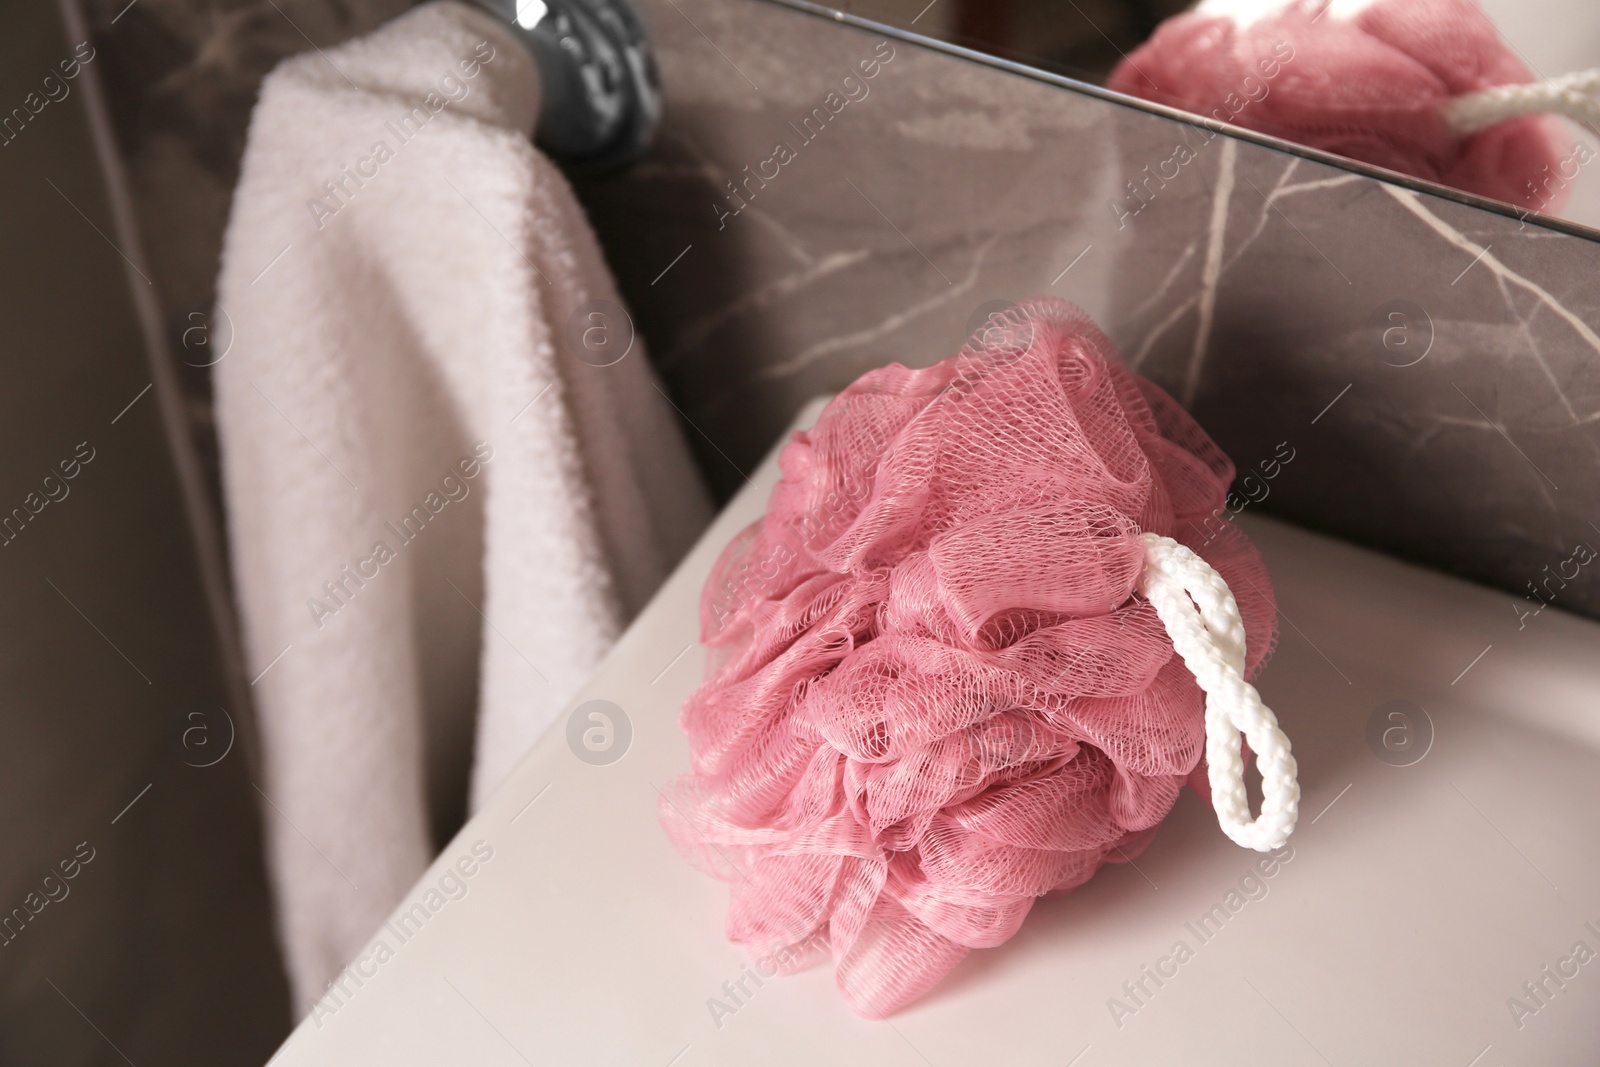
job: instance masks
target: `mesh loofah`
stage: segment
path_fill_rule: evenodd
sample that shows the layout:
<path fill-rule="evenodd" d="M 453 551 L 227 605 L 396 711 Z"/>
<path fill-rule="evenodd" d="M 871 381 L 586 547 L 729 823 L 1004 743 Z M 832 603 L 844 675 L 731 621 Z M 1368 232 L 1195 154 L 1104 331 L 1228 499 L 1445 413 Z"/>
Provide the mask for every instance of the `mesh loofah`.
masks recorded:
<path fill-rule="evenodd" d="M 1107 84 L 1113 89 L 1516 205 L 1552 210 L 1564 198 L 1565 182 L 1556 177 L 1564 154 L 1558 128 L 1545 116 L 1522 115 L 1465 135 L 1451 124 L 1450 103 L 1492 87 L 1529 82 L 1533 76 L 1472 0 L 1374 0 L 1370 3 L 1307 0 L 1211 0 L 1195 10 L 1165 20 L 1150 39 L 1119 63 Z"/>
<path fill-rule="evenodd" d="M 1234 590 L 1245 637 L 1244 675 L 1253 675 L 1274 642 L 1276 613 L 1268 575 L 1255 549 L 1230 524 L 1201 526 L 1222 507 L 1234 467 L 1204 432 L 1159 388 L 1124 369 L 1108 341 L 1077 308 L 1041 300 L 992 318 L 958 355 L 919 371 L 895 364 L 864 374 L 784 447 L 769 510 L 726 548 L 702 593 L 700 635 L 709 652 L 707 680 L 681 710 L 694 768 L 663 795 L 662 820 L 674 842 L 706 871 L 732 883 L 726 934 L 778 972 L 800 970 L 830 952 L 841 994 L 858 1014 L 882 1018 L 924 994 L 971 949 L 999 945 L 1015 933 L 1037 897 L 1078 887 L 1103 864 L 1137 857 L 1203 760 L 1206 702 L 1150 601 L 1136 595 L 1149 534 L 1167 535 L 1195 550 Z"/>

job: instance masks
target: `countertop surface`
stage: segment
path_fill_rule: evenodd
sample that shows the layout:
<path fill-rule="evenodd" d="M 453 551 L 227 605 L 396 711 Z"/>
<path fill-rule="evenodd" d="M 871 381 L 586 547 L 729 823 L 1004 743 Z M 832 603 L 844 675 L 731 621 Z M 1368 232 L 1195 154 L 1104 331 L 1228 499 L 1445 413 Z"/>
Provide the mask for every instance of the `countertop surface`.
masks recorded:
<path fill-rule="evenodd" d="M 1303 791 L 1301 820 L 1285 858 L 1273 864 L 1228 842 L 1205 804 L 1187 791 L 1137 865 L 1110 865 L 1078 891 L 1039 903 L 1014 939 L 999 949 L 974 952 L 928 997 L 884 1023 L 856 1019 L 839 1000 L 826 967 L 791 979 L 749 980 L 745 955 L 722 938 L 726 887 L 695 872 L 670 846 L 657 821 L 658 790 L 689 766 L 676 711 L 702 676 L 695 621 L 698 591 L 723 544 L 761 512 L 778 472 L 770 455 L 558 721 L 488 805 L 474 817 L 272 1062 L 288 1065 L 559 1064 L 865 1064 L 919 1067 L 971 1064 L 1438 1064 L 1446 1067 L 1593 1063 L 1600 1048 L 1600 869 L 1594 833 L 1600 781 L 1600 625 L 1408 565 L 1246 514 L 1240 520 L 1270 564 L 1281 607 L 1279 647 L 1257 684 L 1295 744 Z"/>

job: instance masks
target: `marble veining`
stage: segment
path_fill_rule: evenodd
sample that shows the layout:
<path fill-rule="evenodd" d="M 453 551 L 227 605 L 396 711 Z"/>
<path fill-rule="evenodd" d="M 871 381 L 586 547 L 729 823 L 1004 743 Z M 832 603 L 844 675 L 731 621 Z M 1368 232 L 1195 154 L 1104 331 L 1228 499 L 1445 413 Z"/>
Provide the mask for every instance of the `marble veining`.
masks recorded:
<path fill-rule="evenodd" d="M 577 182 L 643 333 L 685 417 L 702 463 L 720 494 L 731 492 L 803 402 L 889 360 L 924 365 L 956 350 L 978 313 L 995 302 L 1051 293 L 1076 301 L 1101 323 L 1132 364 L 1182 398 L 1244 468 L 1289 439 L 1299 457 L 1254 507 L 1499 586 L 1516 595 L 1600 615 L 1600 580 L 1589 569 L 1551 584 L 1547 567 L 1600 540 L 1595 494 L 1600 456 L 1600 248 L 1587 240 L 1208 132 L 1149 113 L 897 41 L 871 79 L 859 67 L 886 38 L 757 0 L 641 0 L 666 85 L 667 118 L 651 156 L 623 173 Z M 87 5 L 175 349 L 195 312 L 208 310 L 222 230 L 259 78 L 282 56 L 360 34 L 411 5 L 402 0 L 103 0 Z M 198 433 L 208 446 L 209 376 L 184 367 Z M 820 132 L 798 129 L 819 106 L 828 112 Z M 772 178 L 771 160 L 780 142 L 794 154 Z"/>
<path fill-rule="evenodd" d="M 1600 579 L 1586 569 L 1558 583 L 1538 583 L 1579 544 L 1600 544 L 1595 488 L 1599 460 L 1600 248 L 1586 240 L 1199 128 L 900 41 L 864 99 L 851 105 L 735 218 L 719 229 L 712 205 L 752 158 L 881 37 L 765 3 L 643 0 L 661 55 L 669 105 L 664 134 L 650 161 L 628 173 L 579 185 L 719 492 L 731 491 L 803 401 L 890 360 L 925 365 L 956 350 L 978 310 L 992 302 L 1052 293 L 1076 301 L 1100 322 L 1131 364 L 1179 396 L 1246 470 L 1286 440 L 1299 456 L 1251 507 L 1508 589 L 1508 620 L 1533 587 L 1558 606 L 1600 614 Z M 661 266 L 686 245 L 693 249 L 670 277 L 651 285 Z"/>

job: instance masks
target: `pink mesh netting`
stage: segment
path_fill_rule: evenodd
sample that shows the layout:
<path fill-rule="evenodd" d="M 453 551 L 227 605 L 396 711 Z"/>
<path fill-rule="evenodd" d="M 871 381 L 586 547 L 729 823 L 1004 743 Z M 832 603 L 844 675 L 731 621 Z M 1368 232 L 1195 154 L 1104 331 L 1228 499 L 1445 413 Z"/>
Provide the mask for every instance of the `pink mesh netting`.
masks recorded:
<path fill-rule="evenodd" d="M 1150 39 L 1120 62 L 1108 82 L 1110 88 L 1512 204 L 1549 210 L 1560 202 L 1546 185 L 1561 161 L 1561 142 L 1552 119 L 1542 116 L 1515 118 L 1462 138 L 1450 130 L 1441 110 L 1446 99 L 1500 85 L 1530 82 L 1532 75 L 1472 0 L 1379 0 L 1350 17 L 1323 11 L 1329 0 L 1295 0 L 1245 26 L 1230 16 L 1188 12 L 1165 20 Z"/>
<path fill-rule="evenodd" d="M 995 316 L 958 355 L 918 371 L 894 363 L 860 377 L 785 445 L 768 511 L 725 549 L 701 595 L 701 640 L 709 648 L 708 678 L 681 711 L 694 769 L 663 794 L 662 819 L 674 842 L 706 871 L 732 883 L 726 934 L 778 972 L 800 971 L 831 951 L 840 992 L 859 1014 L 882 1018 L 925 993 L 971 949 L 998 945 L 1015 933 L 1037 897 L 1083 884 L 1102 863 L 1136 857 L 1193 772 L 1203 796 L 1204 700 L 1149 604 L 1132 593 L 1144 557 L 1138 531 L 1171 535 L 1199 552 L 1234 589 L 1247 631 L 1251 675 L 1275 640 L 1275 602 L 1257 551 L 1230 524 L 1210 524 L 1233 477 L 1232 463 L 1168 395 L 1123 367 L 1109 342 L 1078 309 L 1044 300 Z"/>

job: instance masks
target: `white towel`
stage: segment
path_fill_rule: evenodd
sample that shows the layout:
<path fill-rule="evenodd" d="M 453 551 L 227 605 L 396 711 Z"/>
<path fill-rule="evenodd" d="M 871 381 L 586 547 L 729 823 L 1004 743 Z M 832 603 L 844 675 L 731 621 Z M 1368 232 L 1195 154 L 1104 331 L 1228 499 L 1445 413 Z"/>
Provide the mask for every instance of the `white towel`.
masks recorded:
<path fill-rule="evenodd" d="M 448 1 L 419 8 L 360 41 L 284 61 L 265 82 L 252 122 L 223 256 L 216 322 L 232 322 L 232 346 L 214 368 L 233 567 L 259 716 L 269 865 L 295 999 L 303 1012 L 368 940 L 435 853 L 429 825 L 462 810 L 476 718 L 471 794 L 475 808 L 543 731 L 707 520 L 709 508 L 667 402 L 629 329 L 596 243 L 564 178 L 528 141 L 539 101 L 533 60 L 504 26 L 478 10 Z"/>

